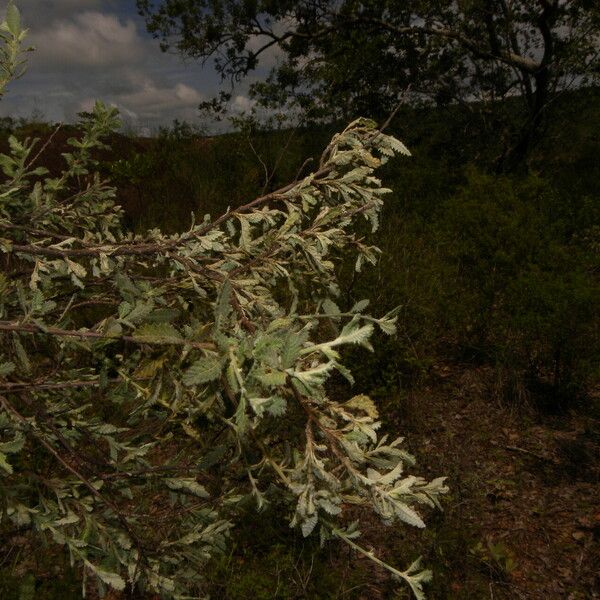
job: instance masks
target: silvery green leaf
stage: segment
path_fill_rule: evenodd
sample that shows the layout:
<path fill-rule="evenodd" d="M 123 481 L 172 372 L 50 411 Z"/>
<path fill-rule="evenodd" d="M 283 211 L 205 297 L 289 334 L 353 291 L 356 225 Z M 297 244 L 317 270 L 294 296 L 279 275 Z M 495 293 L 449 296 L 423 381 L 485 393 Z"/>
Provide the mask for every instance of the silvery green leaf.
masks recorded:
<path fill-rule="evenodd" d="M 60 526 L 71 525 L 75 523 L 79 522 L 79 518 L 75 513 L 71 512 L 69 512 L 66 516 L 56 521 L 55 520 L 55 525 Z"/>
<path fill-rule="evenodd" d="M 14 363 L 9 361 L 9 362 L 0 363 L 0 377 L 4 377 L 8 375 L 14 371 L 15 367 Z"/>
<path fill-rule="evenodd" d="M 385 319 L 379 320 L 378 319 L 377 323 L 383 333 L 387 335 L 395 335 L 397 332 L 396 322 L 396 318 L 388 320 Z"/>
<path fill-rule="evenodd" d="M 281 416 L 286 413 L 287 404 L 286 399 L 277 396 L 266 398 L 250 398 L 249 401 L 250 405 L 259 418 L 266 412 L 275 417 Z"/>
<path fill-rule="evenodd" d="M 323 384 L 329 376 L 330 372 L 335 368 L 335 364 L 331 362 L 328 362 L 308 370 L 302 371 L 293 371 L 290 373 L 294 378 L 302 383 L 307 389 L 315 386 L 319 386 Z"/>
<path fill-rule="evenodd" d="M 13 467 L 8 463 L 6 454 L 2 452 L 0 452 L 0 468 L 10 475 L 11 474 L 13 474 Z"/>
<path fill-rule="evenodd" d="M 327 298 L 323 303 L 322 308 L 323 306 L 323 312 L 328 315 L 333 315 L 331 316 L 339 315 L 341 311 L 337 305 L 331 299 Z"/>
<path fill-rule="evenodd" d="M 292 332 L 288 333 L 284 340 L 283 347 L 281 353 L 281 360 L 283 368 L 286 369 L 292 367 L 295 363 L 300 354 L 302 348 L 307 339 L 307 331 L 297 332 Z"/>
<path fill-rule="evenodd" d="M 21 32 L 21 21 L 20 12 L 16 5 L 10 2 L 7 8 L 6 17 L 6 22 L 9 30 L 14 36 L 18 36 Z"/>
<path fill-rule="evenodd" d="M 118 591 L 123 591 L 125 588 L 125 582 L 121 576 L 117 573 L 107 571 L 100 568 L 94 565 L 86 560 L 85 563 L 94 573 L 99 579 L 112 588 Z"/>
<path fill-rule="evenodd" d="M 342 510 L 339 505 L 333 503 L 325 498 L 319 499 L 319 506 L 329 514 L 334 516 L 340 514 Z"/>
<path fill-rule="evenodd" d="M 397 139 L 393 137 L 389 137 L 390 146 L 392 150 L 398 153 L 402 154 L 406 156 L 411 156 L 411 152 L 408 149 L 402 142 Z"/>
<path fill-rule="evenodd" d="M 369 305 L 371 300 L 365 299 L 356 303 L 352 308 L 350 312 L 353 313 L 360 313 L 366 309 Z"/>
<path fill-rule="evenodd" d="M 187 478 L 171 478 L 165 480 L 166 485 L 172 490 L 190 494 L 202 498 L 209 498 L 210 496 L 204 487 L 198 483 L 195 479 Z"/>
<path fill-rule="evenodd" d="M 217 379 L 221 376 L 223 365 L 220 359 L 211 355 L 208 355 L 198 360 L 187 369 L 183 375 L 182 382 L 187 386 L 199 385 L 213 381 Z"/>
<path fill-rule="evenodd" d="M 258 370 L 253 373 L 254 377 L 263 384 L 268 387 L 278 387 L 286 384 L 287 376 L 285 372 L 277 370 L 269 371 Z"/>
<path fill-rule="evenodd" d="M 305 519 L 301 526 L 302 533 L 304 537 L 308 537 L 312 532 L 316 526 L 318 522 L 318 518 L 317 514 L 315 514 Z"/>
<path fill-rule="evenodd" d="M 416 511 L 406 504 L 398 501 L 394 501 L 394 511 L 397 517 L 408 524 L 420 528 L 425 528 L 425 524 L 420 516 Z"/>

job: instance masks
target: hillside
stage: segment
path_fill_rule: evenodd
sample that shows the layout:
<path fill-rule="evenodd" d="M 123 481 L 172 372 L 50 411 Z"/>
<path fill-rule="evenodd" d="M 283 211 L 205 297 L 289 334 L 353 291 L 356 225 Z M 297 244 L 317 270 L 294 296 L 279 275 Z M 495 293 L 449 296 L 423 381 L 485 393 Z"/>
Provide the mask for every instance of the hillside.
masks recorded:
<path fill-rule="evenodd" d="M 600 90 L 585 90 L 565 97 L 527 172 L 498 176 L 490 167 L 495 145 L 472 132 L 469 115 L 458 110 L 407 109 L 398 116 L 393 130 L 411 149 L 414 158 L 395 160 L 383 173 L 384 184 L 392 189 L 376 241 L 383 251 L 378 269 L 360 274 L 344 260 L 337 266 L 344 275 L 339 303 L 342 308 L 369 297 L 374 315 L 402 305 L 398 339 L 379 339 L 375 353 L 358 350 L 347 353 L 357 370 L 356 391 L 372 395 L 380 404 L 388 430 L 402 432 L 426 475 L 447 474 L 451 490 L 442 514 L 430 514 L 426 533 L 386 528 L 370 519 L 363 541 L 383 549 L 387 559 L 404 564 L 422 554 L 436 575 L 428 596 L 433 599 L 583 599 L 600 597 L 600 387 L 600 162 Z M 206 138 L 185 127 L 176 127 L 148 140 L 118 134 L 109 141 L 113 151 L 100 153 L 101 171 L 116 182 L 129 226 L 138 231 L 157 226 L 173 231 L 188 228 L 192 210 L 199 221 L 204 214 L 224 211 L 313 169 L 304 159 L 316 156 L 337 127 L 314 130 L 255 132 Z M 322 550 L 289 530 L 274 507 L 243 526 L 232 552 L 212 566 L 209 590 L 213 597 L 233 600 L 279 598 L 392 598 L 395 587 L 384 571 L 372 576 L 373 565 L 333 545 Z M 35 542 L 25 535 L 6 540 L 0 582 L 0 597 L 45 599 L 80 597 L 67 566 L 50 553 L 42 561 L 31 551 Z M 56 131 L 44 123 L 10 124 L 16 135 L 41 137 L 45 148 L 38 161 L 54 171 L 61 167 L 55 158 L 78 131 L 67 126 Z M 8 131 L 5 127 L 0 146 L 4 152 Z"/>

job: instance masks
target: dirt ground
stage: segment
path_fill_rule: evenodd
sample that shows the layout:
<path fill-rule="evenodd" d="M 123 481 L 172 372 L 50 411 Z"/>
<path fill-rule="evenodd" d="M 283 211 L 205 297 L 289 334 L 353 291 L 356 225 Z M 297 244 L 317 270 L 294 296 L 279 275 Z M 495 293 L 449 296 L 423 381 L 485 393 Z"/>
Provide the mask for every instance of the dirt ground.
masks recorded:
<path fill-rule="evenodd" d="M 419 461 L 417 472 L 429 476 L 447 475 L 451 492 L 442 514 L 429 514 L 427 530 L 415 532 L 404 528 L 396 535 L 374 522 L 364 530 L 364 541 L 380 548 L 383 539 L 385 556 L 398 565 L 400 555 L 406 563 L 422 553 L 426 564 L 434 569 L 434 580 L 428 588 L 428 599 L 548 600 L 563 599 L 574 600 L 600 598 L 600 429 L 598 420 L 575 414 L 545 415 L 534 409 L 510 408 L 492 400 L 486 370 L 441 368 L 432 384 L 399 400 L 405 404 L 404 415 L 391 429 L 406 432 L 407 442 Z M 381 584 L 374 583 L 359 597 L 367 599 L 396 597 L 381 573 Z"/>

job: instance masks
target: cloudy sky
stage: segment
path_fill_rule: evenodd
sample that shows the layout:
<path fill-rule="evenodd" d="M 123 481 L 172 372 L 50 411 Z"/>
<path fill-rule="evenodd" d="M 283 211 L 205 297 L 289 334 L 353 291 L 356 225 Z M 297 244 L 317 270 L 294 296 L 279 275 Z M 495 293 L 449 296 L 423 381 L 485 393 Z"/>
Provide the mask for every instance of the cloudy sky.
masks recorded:
<path fill-rule="evenodd" d="M 128 125 L 141 132 L 154 130 L 158 125 L 171 123 L 175 118 L 198 122 L 198 103 L 215 95 L 221 84 L 218 76 L 210 66 L 202 68 L 198 63 L 160 52 L 157 42 L 146 33 L 143 20 L 136 13 L 134 0 L 17 0 L 25 24 L 30 30 L 30 44 L 36 47 L 36 52 L 29 57 L 29 66 L 25 77 L 11 85 L 7 94 L 0 104 L 0 117 L 6 115 L 27 117 L 37 113 L 52 121 L 72 121 L 77 112 L 88 109 L 97 98 L 117 106 Z M 249 103 L 241 87 L 235 94 L 235 107 L 242 109 Z M 4 15 L 6 0 L 0 0 L 0 7 Z"/>

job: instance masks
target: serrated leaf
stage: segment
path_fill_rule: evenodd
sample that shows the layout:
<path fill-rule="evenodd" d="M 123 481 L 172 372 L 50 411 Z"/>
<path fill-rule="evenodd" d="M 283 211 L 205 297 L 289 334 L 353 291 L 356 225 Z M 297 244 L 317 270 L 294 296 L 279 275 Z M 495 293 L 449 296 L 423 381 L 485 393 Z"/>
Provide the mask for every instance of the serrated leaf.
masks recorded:
<path fill-rule="evenodd" d="M 325 498 L 319 499 L 319 506 L 329 514 L 332 515 L 336 515 L 340 514 L 342 509 L 338 505 L 333 503 Z"/>
<path fill-rule="evenodd" d="M 361 410 L 373 419 L 377 419 L 379 416 L 378 410 L 375 404 L 372 399 L 368 396 L 364 395 L 355 396 L 345 403 L 345 407 L 352 408 Z"/>
<path fill-rule="evenodd" d="M 219 358 L 212 356 L 205 356 L 197 361 L 187 369 L 183 376 L 182 380 L 184 385 L 189 386 L 199 385 L 213 381 L 219 378 L 222 372 L 222 363 Z"/>
<path fill-rule="evenodd" d="M 94 565 L 88 561 L 86 561 L 86 564 L 95 574 L 100 579 L 106 584 L 112 588 L 118 591 L 123 591 L 125 588 L 125 582 L 121 576 L 117 573 L 106 571 Z"/>
<path fill-rule="evenodd" d="M 202 498 L 209 498 L 210 496 L 206 489 L 194 479 L 190 478 L 173 478 L 171 479 L 166 479 L 165 483 L 171 490 L 190 494 Z"/>
<path fill-rule="evenodd" d="M 16 368 L 14 363 L 9 361 L 9 362 L 0 363 L 0 377 L 4 377 L 12 373 L 15 369 Z"/>
<path fill-rule="evenodd" d="M 409 506 L 404 503 L 398 501 L 394 501 L 394 511 L 398 518 L 403 521 L 410 525 L 420 528 L 425 528 L 425 524 L 419 514 L 413 509 Z"/>
<path fill-rule="evenodd" d="M 17 434 L 13 440 L 9 442 L 0 443 L 0 451 L 7 454 L 12 454 L 20 452 L 24 448 L 25 439 L 23 435 Z"/>
<path fill-rule="evenodd" d="M 281 371 L 266 371 L 258 370 L 253 373 L 253 376 L 264 385 L 268 387 L 276 387 L 281 386 L 285 384 L 287 380 L 287 376 L 285 372 Z"/>
<path fill-rule="evenodd" d="M 55 520 L 55 525 L 59 526 L 63 526 L 73 524 L 79 522 L 79 518 L 75 513 L 71 512 L 69 512 L 66 516 L 56 521 Z"/>
<path fill-rule="evenodd" d="M 383 319 L 377 322 L 379 327 L 380 327 L 381 331 L 387 335 L 395 335 L 397 332 L 396 319 L 387 320 Z"/>
<path fill-rule="evenodd" d="M 302 533 L 304 537 L 308 537 L 312 532 L 316 526 L 318 522 L 318 517 L 316 513 L 306 519 L 301 526 Z"/>
<path fill-rule="evenodd" d="M 229 315 L 232 309 L 230 301 L 231 293 L 232 293 L 230 279 L 226 279 L 220 292 L 218 300 L 215 307 L 215 324 L 217 329 L 221 327 L 224 321 Z"/>
<path fill-rule="evenodd" d="M 360 313 L 368 307 L 370 303 L 370 300 L 366 299 L 365 299 L 356 303 L 352 308 L 350 312 L 355 313 Z"/>
<path fill-rule="evenodd" d="M 141 342 L 156 343 L 164 343 L 166 344 L 181 341 L 182 337 L 179 331 L 172 325 L 168 323 L 146 323 L 137 329 L 134 334 L 135 339 Z"/>
<path fill-rule="evenodd" d="M 274 396 L 269 398 L 250 398 L 249 402 L 256 415 L 260 417 L 266 412 L 275 417 L 281 416 L 286 413 L 287 403 L 284 398 L 278 396 Z"/>
<path fill-rule="evenodd" d="M 309 388 L 321 385 L 325 382 L 328 377 L 330 372 L 335 368 L 335 364 L 332 362 L 328 362 L 306 371 L 293 371 L 292 373 L 293 377 L 300 381 L 305 387 Z"/>
<path fill-rule="evenodd" d="M 373 325 L 371 324 L 360 326 L 359 327 L 357 322 L 353 320 L 344 327 L 341 332 L 339 337 L 329 345 L 333 346 L 349 344 L 360 344 L 366 342 L 371 336 L 373 332 Z"/>
<path fill-rule="evenodd" d="M 331 299 L 327 298 L 323 303 L 322 307 L 325 314 L 334 316 L 340 314 L 340 309 Z"/>
<path fill-rule="evenodd" d="M 395 138 L 390 136 L 388 139 L 390 143 L 390 146 L 394 152 L 402 154 L 406 156 L 411 156 L 411 153 L 405 145 L 399 140 Z"/>
<path fill-rule="evenodd" d="M 32 368 L 31 363 L 23 346 L 18 336 L 15 332 L 13 335 L 13 342 L 17 356 L 21 365 L 21 367 L 25 372 L 30 373 Z"/>
<path fill-rule="evenodd" d="M 300 354 L 302 348 L 307 338 L 306 332 L 294 333 L 296 332 L 290 332 L 285 338 L 281 353 L 281 359 L 283 368 L 287 369 L 294 365 Z"/>
<path fill-rule="evenodd" d="M 0 452 L 0 468 L 2 469 L 9 474 L 13 474 L 13 467 L 9 464 L 7 460 L 7 456 L 4 453 Z"/>

